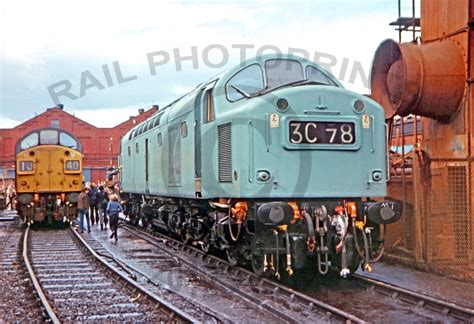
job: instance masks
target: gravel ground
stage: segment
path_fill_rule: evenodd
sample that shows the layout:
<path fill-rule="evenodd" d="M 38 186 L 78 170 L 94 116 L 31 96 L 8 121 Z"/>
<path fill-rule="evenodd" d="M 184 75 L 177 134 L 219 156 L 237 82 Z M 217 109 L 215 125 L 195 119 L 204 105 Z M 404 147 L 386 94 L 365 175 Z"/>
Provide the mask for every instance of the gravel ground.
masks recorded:
<path fill-rule="evenodd" d="M 43 229 L 31 232 L 31 261 L 38 279 L 46 294 L 53 302 L 60 320 L 65 323 L 75 323 L 79 322 L 94 323 L 126 322 L 141 323 L 157 323 L 170 320 L 168 316 L 158 309 L 158 305 L 145 298 L 138 292 L 113 276 L 96 262 L 94 258 L 85 253 L 75 241 L 68 230 L 58 230 Z"/>
<path fill-rule="evenodd" d="M 4 221 L 0 223 L 0 323 L 10 323 L 17 322 L 22 323 L 43 322 L 43 316 L 39 302 L 35 296 L 26 271 L 22 265 L 21 245 L 22 243 L 22 230 L 17 221 Z"/>

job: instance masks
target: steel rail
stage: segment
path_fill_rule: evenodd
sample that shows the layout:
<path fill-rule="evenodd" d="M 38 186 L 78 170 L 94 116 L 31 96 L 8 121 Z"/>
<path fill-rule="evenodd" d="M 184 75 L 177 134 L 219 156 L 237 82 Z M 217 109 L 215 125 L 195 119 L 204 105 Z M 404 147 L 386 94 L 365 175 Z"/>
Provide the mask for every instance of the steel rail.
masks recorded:
<path fill-rule="evenodd" d="M 169 303 L 154 293 L 145 288 L 126 276 L 111 265 L 90 246 L 75 229 L 70 228 L 70 230 L 89 252 L 91 254 L 103 265 L 115 274 L 132 286 L 147 296 L 154 301 L 161 305 L 166 309 L 169 316 L 175 320 L 180 321 L 186 323 L 195 323 L 199 322 L 198 320 L 186 313 L 181 310 L 175 306 Z"/>
<path fill-rule="evenodd" d="M 57 324 L 61 323 L 57 316 L 44 292 L 43 288 L 36 277 L 28 256 L 29 246 L 28 241 L 29 243 L 29 237 L 30 227 L 28 226 L 25 231 L 23 242 L 23 259 L 25 263 L 29 276 L 32 282 L 34 288 L 39 298 L 41 303 L 45 309 L 46 312 L 52 323 Z"/>
<path fill-rule="evenodd" d="M 317 307 L 321 310 L 341 318 L 347 323 L 367 323 L 363 319 L 346 312 L 316 299 L 296 291 L 290 288 L 265 278 L 261 278 L 248 270 L 238 267 L 234 267 L 224 260 L 214 256 L 205 253 L 199 249 L 186 245 L 175 239 L 161 233 L 155 232 L 151 234 L 139 228 L 124 224 L 123 228 L 132 234 L 143 239 L 164 251 L 171 254 L 171 252 L 164 249 L 157 241 L 157 236 L 172 242 L 173 246 L 179 246 L 182 250 L 190 252 L 196 256 L 200 255 L 202 259 L 206 258 L 218 265 L 224 265 L 224 271 L 228 273 L 231 268 L 237 274 L 239 273 L 245 275 L 247 282 L 252 278 L 258 282 L 261 286 L 266 285 L 271 292 L 275 293 L 283 293 L 292 301 L 299 299 L 310 311 Z M 267 304 L 263 304 L 251 296 L 246 294 L 250 300 L 256 301 L 263 307 L 267 307 Z M 184 263 L 193 266 L 193 264 L 185 259 L 173 254 L 173 256 L 178 257 Z M 286 316 L 284 318 L 291 322 L 295 321 L 293 318 Z M 231 287 L 235 292 L 235 285 Z M 273 309 L 268 309 L 272 311 Z"/>
<path fill-rule="evenodd" d="M 391 295 L 397 298 L 399 293 L 399 295 L 411 297 L 419 300 L 417 306 L 423 306 L 434 305 L 441 308 L 441 313 L 446 316 L 447 315 L 452 314 L 453 316 L 457 315 L 461 315 L 463 320 L 467 320 L 474 323 L 474 309 L 462 306 L 426 295 L 403 288 L 386 282 L 356 274 L 353 274 L 353 277 L 370 284 L 378 288 L 395 293 Z"/>

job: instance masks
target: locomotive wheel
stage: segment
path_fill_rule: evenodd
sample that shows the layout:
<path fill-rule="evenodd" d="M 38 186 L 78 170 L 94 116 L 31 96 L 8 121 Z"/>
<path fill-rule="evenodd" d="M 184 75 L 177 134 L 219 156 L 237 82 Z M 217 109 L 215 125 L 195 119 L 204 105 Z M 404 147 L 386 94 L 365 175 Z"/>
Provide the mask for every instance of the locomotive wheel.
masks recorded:
<path fill-rule="evenodd" d="M 230 264 L 232 266 L 236 266 L 238 263 L 238 258 L 237 258 L 235 250 L 229 248 L 225 249 L 225 251 L 227 260 Z"/>
<path fill-rule="evenodd" d="M 143 217 L 142 215 L 141 219 L 141 223 L 142 227 L 146 229 L 147 227 L 148 229 L 148 223 L 146 217 Z"/>
<path fill-rule="evenodd" d="M 180 235 L 181 239 L 181 241 L 184 243 L 182 244 L 188 245 L 190 240 L 190 236 L 186 230 L 182 230 Z"/>
<path fill-rule="evenodd" d="M 262 256 L 253 255 L 252 258 L 251 263 L 252 271 L 258 276 L 262 276 L 264 273 L 264 258 L 263 254 Z"/>
<path fill-rule="evenodd" d="M 202 251 L 206 253 L 209 253 L 211 249 L 211 243 L 209 237 L 211 235 L 207 235 L 202 241 L 201 248 Z"/>

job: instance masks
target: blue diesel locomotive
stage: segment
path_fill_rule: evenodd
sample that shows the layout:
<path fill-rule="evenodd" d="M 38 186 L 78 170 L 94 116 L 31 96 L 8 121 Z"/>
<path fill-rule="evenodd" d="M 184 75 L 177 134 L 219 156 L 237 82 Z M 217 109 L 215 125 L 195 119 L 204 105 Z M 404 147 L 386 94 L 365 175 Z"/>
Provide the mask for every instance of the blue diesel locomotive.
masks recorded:
<path fill-rule="evenodd" d="M 295 271 L 310 268 L 322 274 L 335 267 L 343 277 L 353 272 L 361 265 L 370 272 L 370 264 L 378 259 L 383 251 L 385 225 L 397 221 L 402 213 L 398 202 L 385 200 L 387 178 L 386 131 L 383 108 L 369 98 L 347 90 L 324 68 L 303 58 L 287 55 L 267 55 L 248 60 L 198 86 L 194 90 L 173 102 L 133 129 L 122 138 L 120 161 L 122 168 L 120 178 L 126 201 L 126 213 L 131 220 L 146 227 L 158 227 L 208 251 L 220 250 L 232 264 L 248 263 L 257 274 L 291 274 Z"/>

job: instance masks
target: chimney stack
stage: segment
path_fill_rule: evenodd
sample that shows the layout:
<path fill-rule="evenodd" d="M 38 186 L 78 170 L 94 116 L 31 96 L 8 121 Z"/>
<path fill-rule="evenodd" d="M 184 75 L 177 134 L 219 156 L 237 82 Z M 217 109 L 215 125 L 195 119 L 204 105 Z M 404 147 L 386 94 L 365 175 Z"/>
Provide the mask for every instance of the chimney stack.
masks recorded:
<path fill-rule="evenodd" d="M 55 106 L 61 110 L 64 110 L 64 105 L 62 104 L 58 104 Z"/>
<path fill-rule="evenodd" d="M 138 113 L 141 114 L 143 114 L 145 111 L 145 109 L 141 108 L 139 110 L 138 108 Z"/>
<path fill-rule="evenodd" d="M 159 111 L 159 105 L 152 105 L 152 108 L 157 109 L 155 110 Z"/>

